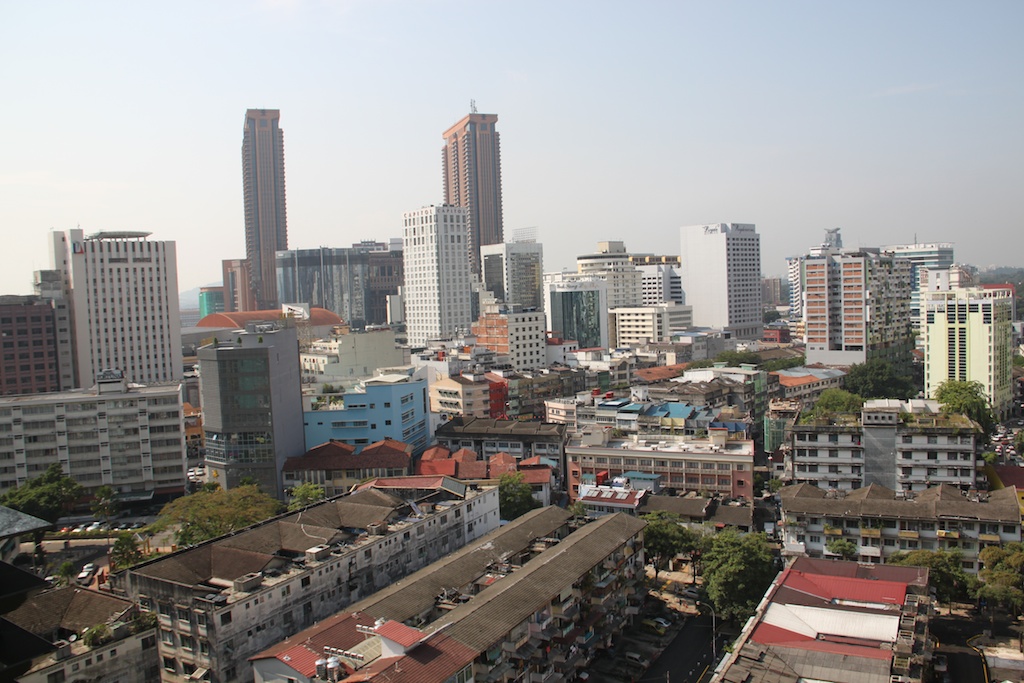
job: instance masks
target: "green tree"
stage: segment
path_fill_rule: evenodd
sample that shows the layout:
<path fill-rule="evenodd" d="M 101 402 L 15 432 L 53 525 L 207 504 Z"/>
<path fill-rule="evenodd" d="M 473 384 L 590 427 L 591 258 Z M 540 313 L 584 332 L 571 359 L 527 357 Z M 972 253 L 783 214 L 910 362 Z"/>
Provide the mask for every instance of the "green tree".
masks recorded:
<path fill-rule="evenodd" d="M 53 523 L 69 511 L 82 492 L 82 487 L 72 479 L 64 474 L 60 464 L 54 463 L 39 476 L 29 480 L 25 484 L 7 492 L 0 499 L 0 504 Z"/>
<path fill-rule="evenodd" d="M 886 560 L 887 564 L 925 567 L 929 569 L 929 585 L 935 589 L 936 597 L 939 602 L 949 603 L 955 600 L 967 598 L 969 589 L 973 586 L 973 580 L 964 570 L 962 564 L 962 553 L 958 550 L 914 550 L 896 552 Z"/>
<path fill-rule="evenodd" d="M 979 557 L 982 563 L 982 568 L 979 573 L 980 585 L 977 592 L 977 597 L 984 598 L 992 605 L 998 605 L 1011 610 L 1016 614 L 1024 605 L 1024 592 L 1021 587 L 1024 574 L 1024 545 L 1016 542 L 1001 546 L 989 546 L 982 550 Z"/>
<path fill-rule="evenodd" d="M 858 546 L 852 540 L 841 538 L 831 538 L 826 542 L 826 547 L 829 551 L 838 555 L 844 560 L 855 560 L 859 554 Z"/>
<path fill-rule="evenodd" d="M 572 514 L 574 519 L 582 519 L 587 517 L 588 513 L 586 506 L 583 502 L 578 500 L 567 506 L 567 511 Z"/>
<path fill-rule="evenodd" d="M 61 563 L 56 571 L 56 575 L 59 581 L 60 585 L 70 585 L 72 579 L 76 574 L 75 566 L 73 562 L 68 560 Z"/>
<path fill-rule="evenodd" d="M 501 519 L 510 521 L 541 505 L 532 495 L 532 488 L 525 480 L 524 475 L 520 472 L 503 473 L 499 481 L 499 510 Z"/>
<path fill-rule="evenodd" d="M 759 368 L 767 372 L 772 372 L 802 366 L 806 363 L 806 359 L 804 355 L 800 355 L 792 358 L 784 358 L 762 362 Z"/>
<path fill-rule="evenodd" d="M 658 573 L 665 563 L 684 550 L 684 535 L 679 516 L 672 513 L 659 511 L 642 516 L 648 522 L 644 530 L 644 549 L 655 570 L 655 581 L 657 581 Z"/>
<path fill-rule="evenodd" d="M 255 486 L 240 486 L 229 490 L 201 491 L 173 500 L 162 508 L 156 527 L 161 529 L 177 524 L 176 539 L 179 545 L 192 545 L 240 529 L 278 514 L 282 509 L 281 503 L 272 497 L 259 491 Z"/>
<path fill-rule="evenodd" d="M 1024 356 L 1016 353 L 1013 357 L 1013 365 L 1016 367 L 1024 367 Z"/>
<path fill-rule="evenodd" d="M 773 478 L 768 481 L 768 488 L 771 493 L 776 493 L 784 486 L 784 482 L 778 478 Z"/>
<path fill-rule="evenodd" d="M 879 359 L 873 359 L 861 364 L 855 364 L 849 370 L 844 380 L 844 386 L 847 391 L 861 396 L 866 399 L 879 398 L 887 398 L 908 399 L 916 395 L 917 390 L 910 378 L 897 374 L 892 364 L 885 360 Z"/>
<path fill-rule="evenodd" d="M 110 627 L 105 623 L 92 626 L 86 629 L 83 634 L 83 641 L 85 645 L 91 648 L 109 641 L 112 636 Z"/>
<path fill-rule="evenodd" d="M 810 414 L 813 419 L 830 415 L 849 413 L 859 413 L 863 406 L 864 400 L 861 396 L 842 389 L 832 388 L 824 390 L 816 401 Z"/>
<path fill-rule="evenodd" d="M 292 511 L 301 509 L 325 499 L 325 491 L 324 487 L 311 482 L 306 482 L 293 488 L 291 492 L 291 499 L 288 505 L 288 510 Z"/>
<path fill-rule="evenodd" d="M 1014 443 L 1016 452 L 1020 455 L 1024 455 L 1024 428 L 1015 434 L 1014 439 Z"/>
<path fill-rule="evenodd" d="M 724 619 L 736 618 L 741 620 L 752 614 L 776 574 L 773 556 L 764 533 L 742 534 L 733 529 L 727 529 L 714 536 L 710 547 L 703 557 L 704 589 L 720 617 Z"/>
<path fill-rule="evenodd" d="M 701 560 L 710 548 L 714 537 L 714 531 L 706 526 L 682 527 L 683 543 L 681 552 L 688 556 L 692 571 L 691 575 L 694 583 L 701 568 Z"/>
<path fill-rule="evenodd" d="M 749 364 L 756 365 L 761 362 L 761 358 L 757 353 L 746 351 L 724 351 L 715 358 L 715 362 L 724 363 L 730 367 L 737 367 L 742 364 Z"/>
<path fill-rule="evenodd" d="M 763 323 L 767 325 L 781 319 L 782 315 L 775 309 L 766 309 L 763 314 Z"/>
<path fill-rule="evenodd" d="M 135 534 L 130 532 L 127 532 L 119 534 L 110 552 L 110 559 L 113 570 L 126 569 L 140 562 L 144 559 L 144 555 L 138 544 Z"/>
<path fill-rule="evenodd" d="M 990 437 L 994 433 L 996 421 L 983 386 L 979 381 L 965 381 L 947 380 L 939 385 L 935 392 L 934 398 L 940 403 L 943 411 L 947 413 L 964 414 L 979 424 L 986 437 Z"/>
<path fill-rule="evenodd" d="M 982 458 L 986 464 L 991 465 L 995 465 L 998 459 L 997 453 L 990 451 L 982 453 Z"/>
<path fill-rule="evenodd" d="M 109 520 L 115 515 L 118 509 L 118 505 L 115 498 L 116 492 L 110 485 L 103 485 L 96 489 L 93 495 L 93 501 L 91 507 L 92 512 L 104 522 L 104 524 L 109 524 Z M 108 531 L 106 535 L 108 546 L 110 536 Z"/>

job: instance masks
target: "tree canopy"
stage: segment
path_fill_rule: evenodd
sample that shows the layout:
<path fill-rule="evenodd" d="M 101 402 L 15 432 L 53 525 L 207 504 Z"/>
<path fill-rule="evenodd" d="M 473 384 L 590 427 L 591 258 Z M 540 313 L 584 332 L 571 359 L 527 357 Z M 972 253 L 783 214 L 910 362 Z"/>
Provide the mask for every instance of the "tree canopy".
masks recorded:
<path fill-rule="evenodd" d="M 972 584 L 972 578 L 964 570 L 962 564 L 962 553 L 958 550 L 939 550 L 935 551 L 923 550 L 899 551 L 886 560 L 887 564 L 925 567 L 929 569 L 929 585 L 935 590 L 938 601 L 947 603 L 968 597 L 968 591 Z"/>
<path fill-rule="evenodd" d="M 525 480 L 524 475 L 520 472 L 503 473 L 499 481 L 499 510 L 501 519 L 510 521 L 541 505 L 533 496 L 531 487 Z"/>
<path fill-rule="evenodd" d="M 112 567 L 115 570 L 128 568 L 140 562 L 144 559 L 144 555 L 138 544 L 134 533 L 129 532 L 119 534 L 110 552 L 110 559 Z"/>
<path fill-rule="evenodd" d="M 988 546 L 979 553 L 982 565 L 979 575 L 981 581 L 977 593 L 978 598 L 984 598 L 992 603 L 1018 611 L 1024 606 L 1024 592 L 1021 588 L 1021 583 L 1024 576 L 1024 544 L 1014 542 L 1001 546 Z"/>
<path fill-rule="evenodd" d="M 82 486 L 64 474 L 60 464 L 54 463 L 39 476 L 29 480 L 21 486 L 7 492 L 0 498 L 0 504 L 55 524 L 62 515 L 67 513 L 75 502 L 82 494 Z"/>
<path fill-rule="evenodd" d="M 117 513 L 118 505 L 115 498 L 116 492 L 110 485 L 103 485 L 96 489 L 93 494 L 93 502 L 91 506 L 92 512 L 98 517 L 106 522 Z"/>
<path fill-rule="evenodd" d="M 976 381 L 965 381 L 947 380 L 939 385 L 935 392 L 934 398 L 939 402 L 944 412 L 964 414 L 979 424 L 986 436 L 990 436 L 995 430 L 996 420 L 982 384 Z"/>
<path fill-rule="evenodd" d="M 720 617 L 743 619 L 753 612 L 776 574 L 773 556 L 763 533 L 742 534 L 732 529 L 726 529 L 714 536 L 703 558 L 703 570 L 704 588 Z"/>
<path fill-rule="evenodd" d="M 324 487 L 310 482 L 306 482 L 294 487 L 291 491 L 290 501 L 288 505 L 288 510 L 291 511 L 301 509 L 325 499 L 325 491 Z"/>
<path fill-rule="evenodd" d="M 829 551 L 838 555 L 844 560 L 851 561 L 856 559 L 859 554 L 858 545 L 851 540 L 842 538 L 831 538 L 826 542 L 826 547 Z"/>
<path fill-rule="evenodd" d="M 851 366 L 844 380 L 845 389 L 866 399 L 883 398 L 910 399 L 918 393 L 910 377 L 899 375 L 891 363 L 882 359 L 872 359 L 864 363 Z"/>
<path fill-rule="evenodd" d="M 655 571 L 655 580 L 660 569 L 664 566 L 665 562 L 684 550 L 685 537 L 683 528 L 680 524 L 680 519 L 678 515 L 662 511 L 657 511 L 643 516 L 648 525 L 644 528 L 644 547 L 648 558 L 653 564 Z"/>
<path fill-rule="evenodd" d="M 192 545 L 245 527 L 273 516 L 281 511 L 282 504 L 274 498 L 261 492 L 254 485 L 236 487 L 228 490 L 200 491 L 174 500 L 163 507 L 158 520 L 158 527 L 177 525 L 176 540 L 181 545 Z"/>
<path fill-rule="evenodd" d="M 849 413 L 859 413 L 863 406 L 864 400 L 861 396 L 842 389 L 831 388 L 823 391 L 815 403 L 809 415 L 812 419 L 836 414 Z"/>

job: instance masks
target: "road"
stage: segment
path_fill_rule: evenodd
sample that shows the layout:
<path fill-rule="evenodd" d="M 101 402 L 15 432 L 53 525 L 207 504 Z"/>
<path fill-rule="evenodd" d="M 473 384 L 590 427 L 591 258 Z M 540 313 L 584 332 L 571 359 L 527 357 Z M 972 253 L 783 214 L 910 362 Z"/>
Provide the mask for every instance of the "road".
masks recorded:
<path fill-rule="evenodd" d="M 700 615 L 689 619 L 672 642 L 666 648 L 658 659 L 654 661 L 641 680 L 645 683 L 696 683 L 711 664 L 711 652 L 712 618 L 707 615 Z"/>

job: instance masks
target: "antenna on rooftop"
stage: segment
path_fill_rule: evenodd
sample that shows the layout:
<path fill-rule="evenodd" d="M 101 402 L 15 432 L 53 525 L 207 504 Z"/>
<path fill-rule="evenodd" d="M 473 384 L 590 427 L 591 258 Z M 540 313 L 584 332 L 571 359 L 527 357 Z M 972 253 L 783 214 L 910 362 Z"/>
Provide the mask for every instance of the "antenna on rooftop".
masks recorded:
<path fill-rule="evenodd" d="M 471 99 L 470 102 L 470 113 L 476 114 L 478 112 L 476 104 L 475 99 Z"/>

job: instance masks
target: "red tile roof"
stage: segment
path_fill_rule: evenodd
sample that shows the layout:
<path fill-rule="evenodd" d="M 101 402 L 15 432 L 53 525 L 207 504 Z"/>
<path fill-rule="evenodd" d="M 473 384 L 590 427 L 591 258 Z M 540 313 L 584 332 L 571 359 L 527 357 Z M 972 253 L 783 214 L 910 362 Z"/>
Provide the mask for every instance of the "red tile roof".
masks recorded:
<path fill-rule="evenodd" d="M 407 626 L 400 622 L 389 620 L 375 628 L 377 635 L 388 639 L 397 643 L 405 648 L 409 648 L 423 639 L 425 634 L 415 628 Z"/>
<path fill-rule="evenodd" d="M 409 444 L 389 438 L 365 446 L 360 453 L 362 455 L 371 455 L 376 458 L 381 456 L 400 455 L 407 457 L 411 457 L 413 450 L 413 446 Z"/>
<path fill-rule="evenodd" d="M 441 460 L 451 458 L 451 451 L 448 449 L 440 445 L 434 445 L 425 450 L 421 458 L 422 461 L 435 460 Z"/>
<path fill-rule="evenodd" d="M 429 476 L 418 476 L 396 477 L 377 478 L 359 485 L 357 490 L 375 489 L 387 489 L 391 488 L 404 489 L 419 489 L 440 488 L 444 483 L 444 477 L 439 475 L 431 475 Z"/>
<path fill-rule="evenodd" d="M 777 375 L 779 382 L 779 384 L 785 387 L 795 387 L 822 381 L 822 379 L 813 375 L 798 376 L 782 375 Z"/>
<path fill-rule="evenodd" d="M 431 460 L 421 461 L 417 464 L 416 471 L 416 475 L 420 476 L 437 475 L 445 475 L 455 477 L 457 469 L 457 462 L 449 458 L 444 460 Z"/>
<path fill-rule="evenodd" d="M 534 485 L 551 484 L 552 472 L 551 467 L 545 466 L 537 466 L 535 467 L 520 468 L 519 472 L 523 474 L 524 481 L 529 484 Z"/>
<path fill-rule="evenodd" d="M 197 322 L 196 327 L 233 328 L 241 329 L 245 327 L 246 323 L 281 319 L 285 317 L 281 310 L 277 309 L 268 310 L 224 313 L 215 313 L 205 316 Z M 313 326 L 341 325 L 343 321 L 337 314 L 325 309 L 312 307 L 310 311 L 309 324 Z"/>
<path fill-rule="evenodd" d="M 487 462 L 480 460 L 467 460 L 458 463 L 457 472 L 457 477 L 461 479 L 486 479 L 488 476 L 488 471 Z"/>
<path fill-rule="evenodd" d="M 477 460 L 478 456 L 476 452 L 467 448 L 461 448 L 454 452 L 451 457 L 455 460 L 460 462 L 468 460 Z"/>
<path fill-rule="evenodd" d="M 660 366 L 635 370 L 634 375 L 637 379 L 649 382 L 664 380 L 682 376 L 688 364 L 683 363 L 666 366 Z"/>
<path fill-rule="evenodd" d="M 419 683 L 448 680 L 472 662 L 479 653 L 443 633 L 436 633 L 410 650 L 403 657 L 381 658 L 369 664 L 346 678 L 342 679 L 343 683 Z"/>
<path fill-rule="evenodd" d="M 354 446 L 333 440 L 307 451 L 305 454 L 287 459 L 282 469 L 287 472 L 306 471 L 349 470 L 368 468 L 409 468 L 410 454 L 399 449 L 385 445 L 371 451 L 372 445 L 356 455 Z M 391 442 L 404 446 L 401 442 Z"/>

